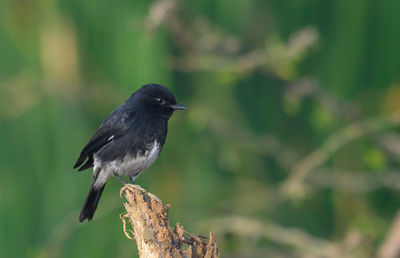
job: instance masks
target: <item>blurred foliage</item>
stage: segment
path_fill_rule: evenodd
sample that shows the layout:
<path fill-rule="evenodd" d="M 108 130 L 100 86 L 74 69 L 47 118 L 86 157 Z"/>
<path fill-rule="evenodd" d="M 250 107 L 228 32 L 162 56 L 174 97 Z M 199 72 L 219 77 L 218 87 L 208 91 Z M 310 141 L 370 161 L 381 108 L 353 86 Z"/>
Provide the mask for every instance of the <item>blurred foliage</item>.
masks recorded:
<path fill-rule="evenodd" d="M 120 182 L 112 179 L 105 191 L 93 222 L 78 224 L 78 214 L 91 181 L 91 172 L 78 173 L 71 168 L 81 149 L 107 114 L 143 84 L 154 82 L 165 85 L 174 91 L 179 101 L 191 108 L 186 112 L 176 113 L 170 122 L 168 139 L 160 159 L 136 182 L 172 205 L 170 221 L 181 222 L 188 231 L 201 232 L 216 231 L 223 257 L 344 257 L 368 257 L 374 255 L 381 247 L 390 229 L 400 202 L 400 140 L 399 136 L 400 84 L 400 2 L 395 0 L 379 1 L 345 1 L 215 0 L 189 1 L 167 0 L 155 1 L 1 0 L 0 8 L 0 257 L 133 257 L 137 252 L 135 243 L 125 238 L 118 215 L 123 211 L 119 195 Z"/>

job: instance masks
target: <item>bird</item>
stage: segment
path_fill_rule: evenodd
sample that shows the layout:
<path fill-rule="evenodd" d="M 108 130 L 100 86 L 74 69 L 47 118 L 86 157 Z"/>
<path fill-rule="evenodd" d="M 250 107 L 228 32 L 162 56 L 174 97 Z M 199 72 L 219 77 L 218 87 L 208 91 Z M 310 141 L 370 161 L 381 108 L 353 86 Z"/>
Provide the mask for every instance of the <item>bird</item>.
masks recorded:
<path fill-rule="evenodd" d="M 128 183 L 122 178 L 127 176 L 133 184 L 137 177 L 154 163 L 160 154 L 166 139 L 169 119 L 175 110 L 187 110 L 186 106 L 177 103 L 174 94 L 167 88 L 158 84 L 146 84 L 133 93 L 124 103 L 119 106 L 107 116 L 82 150 L 73 168 L 81 171 L 93 167 L 93 180 L 79 216 L 79 222 L 86 220 L 91 221 L 97 208 L 101 196 L 107 182 L 110 177 L 114 176 L 124 184 Z"/>

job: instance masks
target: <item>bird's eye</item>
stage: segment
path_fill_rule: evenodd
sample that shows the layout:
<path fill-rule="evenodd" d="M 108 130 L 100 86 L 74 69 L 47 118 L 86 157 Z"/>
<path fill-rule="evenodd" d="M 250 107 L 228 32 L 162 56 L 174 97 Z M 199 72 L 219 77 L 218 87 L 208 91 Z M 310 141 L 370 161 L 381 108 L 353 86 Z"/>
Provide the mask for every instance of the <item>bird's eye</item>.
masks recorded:
<path fill-rule="evenodd" d="M 156 101 L 160 104 L 164 104 L 165 101 L 161 98 L 155 98 Z"/>

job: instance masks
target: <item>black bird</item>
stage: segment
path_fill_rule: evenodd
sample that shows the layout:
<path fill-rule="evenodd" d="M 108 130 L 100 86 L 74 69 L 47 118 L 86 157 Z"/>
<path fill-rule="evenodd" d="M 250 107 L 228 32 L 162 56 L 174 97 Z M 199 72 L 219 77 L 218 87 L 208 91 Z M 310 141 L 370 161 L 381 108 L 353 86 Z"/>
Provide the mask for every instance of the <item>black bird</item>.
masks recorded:
<path fill-rule="evenodd" d="M 170 90 L 163 86 L 155 84 L 147 84 L 142 87 L 131 95 L 123 104 L 118 107 L 111 113 L 106 118 L 81 152 L 74 167 L 81 171 L 93 167 L 93 181 L 79 217 L 80 223 L 86 219 L 91 220 L 95 212 L 101 195 L 108 179 L 113 175 L 124 183 L 126 183 L 121 176 L 129 177 L 132 183 L 141 173 L 152 165 L 158 157 L 163 146 L 167 135 L 167 124 L 170 117 L 175 110 L 186 109 L 186 107 L 177 103 L 173 94 Z"/>

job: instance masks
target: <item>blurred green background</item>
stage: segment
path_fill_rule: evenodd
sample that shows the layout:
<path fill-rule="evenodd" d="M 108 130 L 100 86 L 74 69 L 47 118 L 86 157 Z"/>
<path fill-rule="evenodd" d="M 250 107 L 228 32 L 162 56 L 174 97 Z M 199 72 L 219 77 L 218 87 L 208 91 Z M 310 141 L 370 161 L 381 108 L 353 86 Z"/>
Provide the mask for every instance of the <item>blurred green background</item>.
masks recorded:
<path fill-rule="evenodd" d="M 181 222 L 187 231 L 205 234 L 214 230 L 223 257 L 399 257 L 400 231 L 396 215 L 400 202 L 400 14 L 400 0 L 354 0 L 320 1 L 244 0 L 160 1 L 0 0 L 0 257 L 137 257 L 136 243 L 124 236 L 119 215 L 124 210 L 119 196 L 120 182 L 112 178 L 106 187 L 93 222 L 78 224 L 78 214 L 91 182 L 92 170 L 79 173 L 71 169 L 80 151 L 106 115 L 143 84 L 159 83 L 171 88 L 179 102 L 191 108 L 186 112 L 176 112 L 170 121 L 167 141 L 159 160 L 136 182 L 171 205 L 170 222 Z"/>

